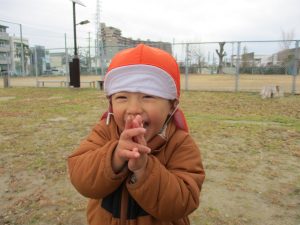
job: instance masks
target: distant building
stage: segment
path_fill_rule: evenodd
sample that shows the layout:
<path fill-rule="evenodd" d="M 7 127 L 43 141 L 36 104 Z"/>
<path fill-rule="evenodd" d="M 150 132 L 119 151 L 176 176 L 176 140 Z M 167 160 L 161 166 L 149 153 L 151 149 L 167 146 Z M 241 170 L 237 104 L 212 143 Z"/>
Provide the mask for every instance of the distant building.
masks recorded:
<path fill-rule="evenodd" d="M 9 27 L 2 25 L 0 25 L 0 70 L 2 71 L 6 71 L 11 75 L 17 75 L 15 76 L 23 75 L 27 75 L 31 73 L 31 69 L 30 60 L 31 51 L 29 47 L 29 43 L 27 38 L 22 38 L 22 42 L 20 37 L 12 36 L 9 35 L 6 30 Z M 22 62 L 22 53 L 23 53 L 24 59 L 24 67 L 23 69 Z M 23 51 L 22 50 L 22 45 L 23 47 Z"/>
<path fill-rule="evenodd" d="M 51 68 L 59 68 L 63 67 L 65 63 L 64 64 L 65 53 L 63 52 L 60 52 L 56 53 L 51 53 L 49 54 L 50 58 L 50 62 Z"/>
<path fill-rule="evenodd" d="M 52 72 L 52 74 L 66 74 L 66 63 L 70 62 L 67 60 L 66 59 L 66 53 L 64 52 L 60 52 L 52 53 L 54 52 L 50 53 L 49 54 L 50 65 Z M 70 58 L 71 58 L 71 56 L 67 56 Z"/>
<path fill-rule="evenodd" d="M 268 56 L 262 55 L 258 55 L 253 52 L 249 53 L 247 53 L 241 54 L 241 56 L 239 58 L 240 67 L 251 67 L 262 66 L 263 61 L 265 63 L 266 63 L 265 60 L 269 61 L 269 60 Z M 230 65 L 234 67 L 238 66 L 237 65 L 238 59 L 237 55 L 232 55 L 231 57 L 231 61 Z"/>
<path fill-rule="evenodd" d="M 133 47 L 138 44 L 142 43 L 155 47 L 162 49 L 172 54 L 172 47 L 171 43 L 165 42 L 158 42 L 147 40 L 139 40 L 141 39 L 134 40 L 131 38 L 123 37 L 122 34 L 121 30 L 117 28 L 109 26 L 108 28 L 105 24 L 106 23 L 101 23 L 101 30 L 102 38 L 104 53 L 104 58 L 106 59 L 106 63 L 108 64 L 113 56 L 118 52 L 126 48 Z"/>
<path fill-rule="evenodd" d="M 7 26 L 0 25 L 0 74 L 6 72 L 6 73 L 10 71 L 11 62 L 10 57 L 10 41 L 9 34 L 6 32 Z"/>
<path fill-rule="evenodd" d="M 35 74 L 39 75 L 47 73 L 50 69 L 50 64 L 47 59 L 47 51 L 46 51 L 44 46 L 40 46 L 36 45 L 38 46 L 32 47 L 30 48 L 31 52 L 31 74 Z"/>
<path fill-rule="evenodd" d="M 16 76 L 23 75 L 28 75 L 30 72 L 30 52 L 28 39 L 24 38 L 22 38 L 22 43 L 20 37 L 11 36 L 10 38 L 10 42 L 11 60 L 12 58 L 11 64 L 11 68 L 10 68 L 13 75 L 18 75 Z M 22 70 L 22 44 L 23 44 L 24 64 L 24 70 L 22 74 Z"/>
<path fill-rule="evenodd" d="M 300 49 L 293 48 L 291 49 L 285 49 L 274 54 L 274 57 L 277 58 L 277 64 L 286 68 L 286 73 L 289 74 L 298 74 L 300 69 Z M 298 57 L 297 55 L 298 53 Z"/>
<path fill-rule="evenodd" d="M 295 48 L 291 48 L 293 49 L 285 49 L 280 51 L 275 54 L 275 55 L 277 58 L 278 63 L 283 65 L 290 61 L 292 61 L 296 59 L 296 51 L 297 49 Z M 298 49 L 298 55 L 299 55 L 300 55 L 300 49 Z M 299 56 L 298 57 L 298 61 L 299 60 Z"/>

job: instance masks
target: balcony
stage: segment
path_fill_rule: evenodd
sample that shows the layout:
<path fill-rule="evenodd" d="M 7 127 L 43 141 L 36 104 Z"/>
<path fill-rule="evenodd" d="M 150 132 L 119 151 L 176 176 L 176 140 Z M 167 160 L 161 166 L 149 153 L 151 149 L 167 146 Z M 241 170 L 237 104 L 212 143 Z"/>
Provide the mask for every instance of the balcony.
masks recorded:
<path fill-rule="evenodd" d="M 7 45 L 3 45 L 1 46 L 0 44 L 0 52 L 10 52 L 10 47 Z"/>
<path fill-rule="evenodd" d="M 5 40 L 9 41 L 9 34 L 4 32 L 0 32 L 0 38 L 1 40 Z"/>
<path fill-rule="evenodd" d="M 0 58 L 0 64 L 6 64 L 4 65 L 10 64 L 9 59 L 6 59 Z"/>

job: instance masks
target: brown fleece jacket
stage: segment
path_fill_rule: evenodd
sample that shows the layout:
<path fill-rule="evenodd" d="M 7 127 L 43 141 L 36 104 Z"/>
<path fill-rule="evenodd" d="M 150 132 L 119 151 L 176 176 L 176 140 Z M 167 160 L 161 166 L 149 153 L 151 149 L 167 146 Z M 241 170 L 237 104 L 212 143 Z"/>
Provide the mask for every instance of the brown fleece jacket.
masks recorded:
<path fill-rule="evenodd" d="M 202 163 L 199 149 L 189 134 L 184 131 L 179 129 L 171 122 L 168 126 L 166 132 L 165 139 L 158 135 L 151 139 L 147 144 L 152 150 L 148 160 L 145 176 L 134 183 L 130 182 L 131 173 L 126 166 L 120 173 L 116 174 L 113 172 L 111 162 L 112 158 L 112 154 L 118 143 L 119 136 L 116 124 L 113 119 L 108 126 L 105 124 L 104 120 L 100 120 L 89 135 L 68 159 L 69 172 L 71 181 L 75 188 L 83 195 L 90 198 L 87 211 L 88 223 L 92 225 L 116 225 L 120 224 L 135 225 L 163 225 L 169 225 L 173 224 L 180 225 L 184 225 L 189 224 L 188 215 L 198 207 L 201 188 L 205 175 Z"/>

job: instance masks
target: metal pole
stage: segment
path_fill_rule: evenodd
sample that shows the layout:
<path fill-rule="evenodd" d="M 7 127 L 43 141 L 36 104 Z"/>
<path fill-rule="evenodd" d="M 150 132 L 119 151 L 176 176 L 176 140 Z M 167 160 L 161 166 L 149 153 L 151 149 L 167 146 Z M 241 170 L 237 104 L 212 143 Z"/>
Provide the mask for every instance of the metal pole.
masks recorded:
<path fill-rule="evenodd" d="M 188 60 L 189 56 L 188 58 L 189 50 L 189 45 L 187 42 L 186 47 L 186 53 L 185 68 L 185 89 L 187 92 L 188 88 L 188 62 L 189 58 Z"/>
<path fill-rule="evenodd" d="M 173 38 L 172 49 L 172 54 L 175 59 L 175 48 L 174 50 L 175 46 L 175 38 Z M 176 59 L 177 61 L 177 58 Z"/>
<path fill-rule="evenodd" d="M 19 24 L 20 28 L 20 33 L 21 47 L 21 59 L 22 63 L 21 61 L 22 69 L 22 76 L 24 76 L 25 69 L 24 62 L 24 48 L 23 44 L 22 29 L 22 24 Z"/>
<path fill-rule="evenodd" d="M 232 47 L 231 60 L 231 67 L 233 67 L 233 62 L 234 48 L 234 44 L 232 41 Z"/>
<path fill-rule="evenodd" d="M 73 2 L 73 23 L 74 39 L 74 56 L 77 57 L 77 42 L 76 38 L 77 40 L 76 33 L 76 15 L 75 6 L 75 2 Z"/>
<path fill-rule="evenodd" d="M 89 37 L 88 40 L 88 47 L 89 45 L 88 50 L 88 61 L 89 73 L 91 73 L 91 60 L 90 45 L 90 40 L 91 40 L 90 36 L 90 32 L 88 32 Z"/>
<path fill-rule="evenodd" d="M 66 76 L 66 80 L 68 84 L 70 81 L 69 66 L 68 52 L 67 43 L 67 36 L 65 32 L 64 36 L 65 40 L 65 64 Z"/>
<path fill-rule="evenodd" d="M 213 59 L 212 63 L 212 67 L 211 74 L 214 74 L 216 70 L 216 62 L 215 53 L 213 50 L 212 57 L 212 61 Z"/>
<path fill-rule="evenodd" d="M 6 87 L 10 87 L 10 79 L 12 67 L 12 51 L 10 46 L 10 51 L 11 52 L 7 53 L 9 57 L 9 59 L 7 59 L 7 83 L 5 80 L 5 74 L 3 78 L 4 84 L 4 88 Z M 0 69 L 0 73 L 1 75 L 1 71 Z"/>
<path fill-rule="evenodd" d="M 100 41 L 100 52 L 101 66 L 101 76 L 105 77 L 104 76 L 105 72 L 105 68 L 104 65 L 105 67 L 104 63 L 105 65 L 104 58 L 104 51 L 102 39 L 102 35 Z"/>
<path fill-rule="evenodd" d="M 209 67 L 210 61 L 210 51 L 208 51 L 208 52 L 207 55 L 208 53 L 207 59 L 207 63 Z"/>
<path fill-rule="evenodd" d="M 38 80 L 38 59 L 37 55 L 36 46 L 34 48 L 34 54 L 35 60 L 34 58 L 35 64 L 35 68 L 36 82 L 36 87 L 38 87 L 38 83 L 39 85 Z"/>
<path fill-rule="evenodd" d="M 95 61 L 94 59 L 95 63 L 95 74 L 98 75 L 97 67 L 98 57 L 98 50 L 99 52 L 98 47 L 98 34 L 97 34 L 95 42 Z"/>
<path fill-rule="evenodd" d="M 103 45 L 102 34 L 102 30 L 101 23 L 99 23 L 100 29 L 99 29 L 100 49 L 100 53 L 101 69 L 101 76 L 105 77 L 104 76 L 105 71 L 104 66 L 104 50 Z"/>
<path fill-rule="evenodd" d="M 96 3 L 96 32 L 95 49 L 95 67 L 96 75 L 98 75 L 98 59 L 100 63 L 99 46 L 99 37 L 101 36 L 100 33 L 102 31 L 99 31 L 99 26 L 101 30 L 100 17 L 100 0 L 97 0 Z"/>
<path fill-rule="evenodd" d="M 73 18 L 74 36 L 74 56 L 72 62 L 72 70 L 70 80 L 70 84 L 74 87 L 79 88 L 80 86 L 80 61 L 77 52 L 77 45 L 76 28 L 76 17 L 75 6 L 75 2 L 73 2 Z"/>
<path fill-rule="evenodd" d="M 298 72 L 297 73 L 298 68 L 299 52 L 299 40 L 297 40 L 295 44 L 294 62 L 293 74 L 292 87 L 292 93 L 295 94 L 296 94 L 296 79 Z"/>
<path fill-rule="evenodd" d="M 235 88 L 236 93 L 238 90 L 239 92 L 239 80 L 240 70 L 239 72 L 240 64 L 240 50 L 241 42 L 238 42 L 237 51 L 237 58 L 236 73 Z"/>

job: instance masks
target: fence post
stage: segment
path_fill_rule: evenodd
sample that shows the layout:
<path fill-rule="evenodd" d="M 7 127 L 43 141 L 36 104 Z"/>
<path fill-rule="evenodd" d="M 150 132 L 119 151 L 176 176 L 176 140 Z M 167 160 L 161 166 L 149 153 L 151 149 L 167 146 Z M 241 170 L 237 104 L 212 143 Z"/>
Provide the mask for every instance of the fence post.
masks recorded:
<path fill-rule="evenodd" d="M 22 33 L 22 24 L 19 24 L 20 28 L 20 33 L 21 49 L 21 58 L 22 62 L 21 66 L 22 70 L 22 76 L 26 75 L 25 74 L 25 68 L 24 61 L 25 63 L 24 56 L 24 47 Z"/>
<path fill-rule="evenodd" d="M 295 44 L 294 60 L 293 76 L 292 85 L 292 94 L 296 94 L 296 78 L 298 73 L 297 69 L 298 71 L 298 67 L 299 53 L 299 40 L 297 40 Z"/>
<path fill-rule="evenodd" d="M 99 52 L 98 45 L 98 37 L 97 39 L 98 35 L 97 34 L 95 41 L 95 55 L 94 59 L 95 65 L 95 74 L 98 75 L 97 67 L 98 57 L 98 50 Z"/>
<path fill-rule="evenodd" d="M 104 48 L 102 38 L 102 36 L 100 36 L 101 40 L 100 38 L 100 53 L 101 69 L 101 73 L 102 79 L 104 79 L 105 71 L 106 64 L 105 66 L 104 63 L 105 65 L 104 56 Z"/>
<path fill-rule="evenodd" d="M 68 48 L 67 47 L 67 35 L 65 32 L 64 36 L 65 42 L 65 66 L 66 80 L 69 85 L 70 80 L 70 76 L 69 65 Z"/>
<path fill-rule="evenodd" d="M 8 71 L 4 71 L 3 76 L 3 87 L 5 88 L 9 88 L 10 86 L 10 79 Z M 0 68 L 0 75 L 2 73 Z"/>
<path fill-rule="evenodd" d="M 237 51 L 237 59 L 236 68 L 236 72 L 235 76 L 236 74 L 235 85 L 235 91 L 238 92 L 239 90 L 239 82 L 240 70 L 239 72 L 240 64 L 240 50 L 241 42 L 238 42 Z"/>
<path fill-rule="evenodd" d="M 35 68 L 36 82 L 36 87 L 40 86 L 39 85 L 38 78 L 38 63 L 37 50 L 37 46 L 35 46 L 34 49 L 34 56 Z"/>
<path fill-rule="evenodd" d="M 186 43 L 186 51 L 185 66 L 185 89 L 187 92 L 188 88 L 188 68 L 189 52 L 189 45 L 190 44 Z"/>

